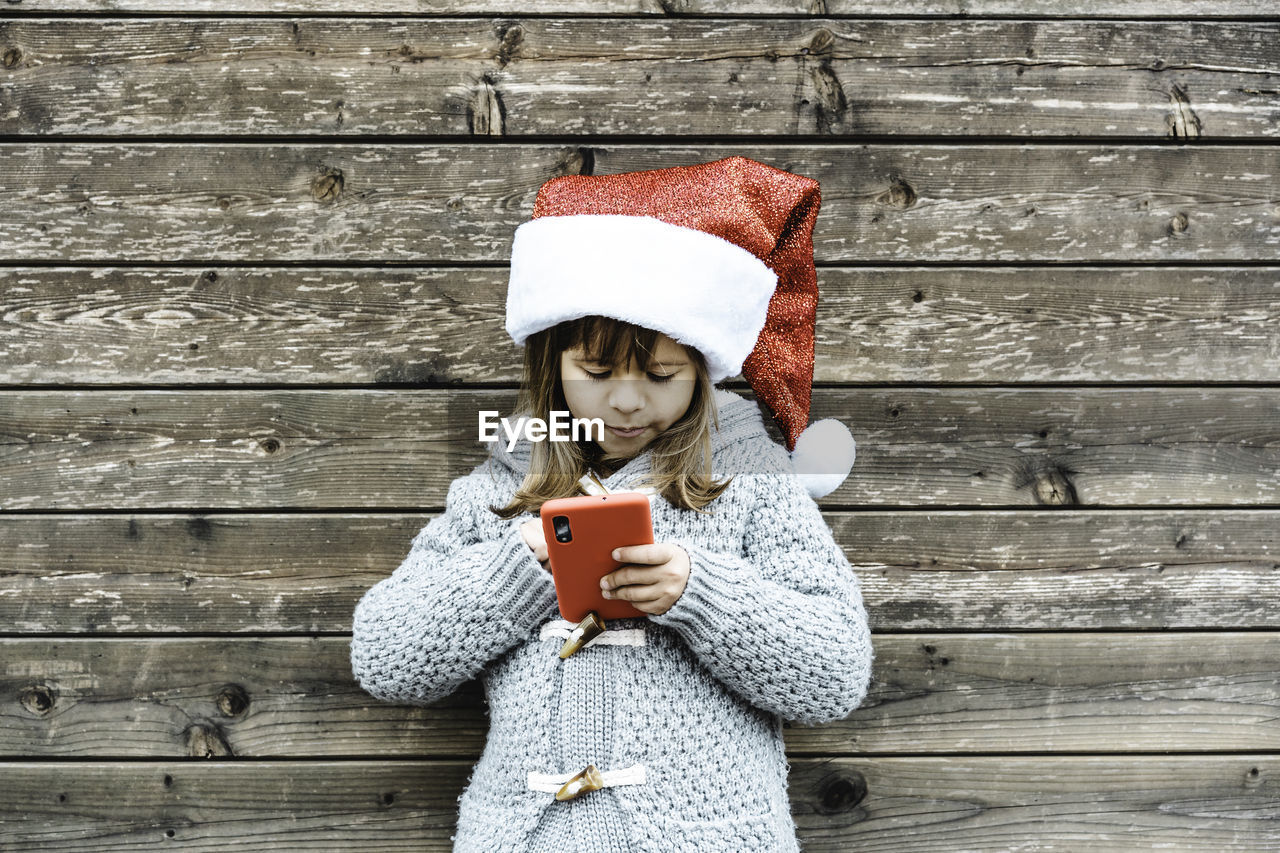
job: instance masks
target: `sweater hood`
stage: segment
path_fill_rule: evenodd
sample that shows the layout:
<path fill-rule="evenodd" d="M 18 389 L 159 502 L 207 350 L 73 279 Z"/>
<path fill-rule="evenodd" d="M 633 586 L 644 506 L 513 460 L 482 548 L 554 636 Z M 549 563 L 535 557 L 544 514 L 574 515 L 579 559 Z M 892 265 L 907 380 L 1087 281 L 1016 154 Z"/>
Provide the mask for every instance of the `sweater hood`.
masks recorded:
<path fill-rule="evenodd" d="M 753 444 L 762 441 L 785 453 L 784 449 L 768 435 L 757 403 L 728 390 L 716 388 L 714 393 L 718 408 L 719 430 L 712 426 L 711 441 L 713 461 L 725 451 L 741 444 Z M 523 480 L 529 470 L 533 444 L 522 434 L 518 437 L 512 450 L 508 450 L 509 439 L 499 430 L 498 439 L 490 444 L 490 457 L 494 464 L 509 470 L 519 480 Z M 649 470 L 650 453 L 646 448 L 603 482 L 607 484 L 625 484 Z"/>

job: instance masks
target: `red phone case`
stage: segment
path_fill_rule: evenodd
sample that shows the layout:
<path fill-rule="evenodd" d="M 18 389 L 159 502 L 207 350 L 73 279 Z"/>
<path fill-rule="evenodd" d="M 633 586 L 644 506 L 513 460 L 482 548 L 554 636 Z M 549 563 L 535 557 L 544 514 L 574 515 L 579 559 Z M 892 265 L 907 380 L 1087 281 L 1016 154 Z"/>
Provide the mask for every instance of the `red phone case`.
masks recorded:
<path fill-rule="evenodd" d="M 605 495 L 590 495 L 548 500 L 542 505 L 540 513 L 561 616 L 568 621 L 579 622 L 593 609 L 602 619 L 647 617 L 627 600 L 603 598 L 599 584 L 602 577 L 624 564 L 611 557 L 614 547 L 654 543 L 649 500 L 645 494 L 637 492 L 615 492 Z M 569 519 L 571 542 L 556 541 L 553 516 L 565 516 Z"/>

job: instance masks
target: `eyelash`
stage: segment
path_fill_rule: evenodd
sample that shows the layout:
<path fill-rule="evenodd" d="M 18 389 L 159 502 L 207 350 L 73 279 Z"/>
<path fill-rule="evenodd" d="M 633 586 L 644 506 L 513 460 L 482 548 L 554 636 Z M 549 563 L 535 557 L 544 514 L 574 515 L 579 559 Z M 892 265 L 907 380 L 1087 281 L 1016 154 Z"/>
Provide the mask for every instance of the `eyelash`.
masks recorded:
<path fill-rule="evenodd" d="M 649 373 L 651 380 L 658 383 L 665 383 L 671 381 L 675 374 L 664 375 Z M 608 376 L 609 371 L 600 374 L 585 371 L 592 381 L 602 381 Z"/>

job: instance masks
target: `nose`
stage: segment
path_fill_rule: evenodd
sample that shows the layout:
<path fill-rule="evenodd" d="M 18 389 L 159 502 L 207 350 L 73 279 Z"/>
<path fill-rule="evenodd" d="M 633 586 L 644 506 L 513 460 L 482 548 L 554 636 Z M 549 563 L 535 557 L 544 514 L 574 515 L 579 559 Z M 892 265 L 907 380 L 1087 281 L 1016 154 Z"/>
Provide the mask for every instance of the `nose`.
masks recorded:
<path fill-rule="evenodd" d="M 636 380 L 619 380 L 613 384 L 609 394 L 609 404 L 619 412 L 633 412 L 643 407 L 644 403 L 643 383 Z"/>

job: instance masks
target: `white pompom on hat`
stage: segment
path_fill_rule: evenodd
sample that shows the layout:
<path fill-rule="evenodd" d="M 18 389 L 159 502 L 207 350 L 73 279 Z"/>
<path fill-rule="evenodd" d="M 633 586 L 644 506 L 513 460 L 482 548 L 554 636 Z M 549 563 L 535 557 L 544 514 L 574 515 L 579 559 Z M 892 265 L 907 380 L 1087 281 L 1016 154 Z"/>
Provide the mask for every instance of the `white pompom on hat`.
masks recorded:
<path fill-rule="evenodd" d="M 709 163 L 599 176 L 569 175 L 551 179 L 539 188 L 531 220 L 517 227 L 512 248 L 505 328 L 519 346 L 533 334 L 565 321 L 591 315 L 607 316 L 653 329 L 703 353 L 713 383 L 742 373 L 769 409 L 784 436 L 796 472 L 814 499 L 830 493 L 849 475 L 857 450 L 847 426 L 829 417 L 809 426 L 818 291 L 811 234 L 820 206 L 819 182 L 738 155 Z"/>

